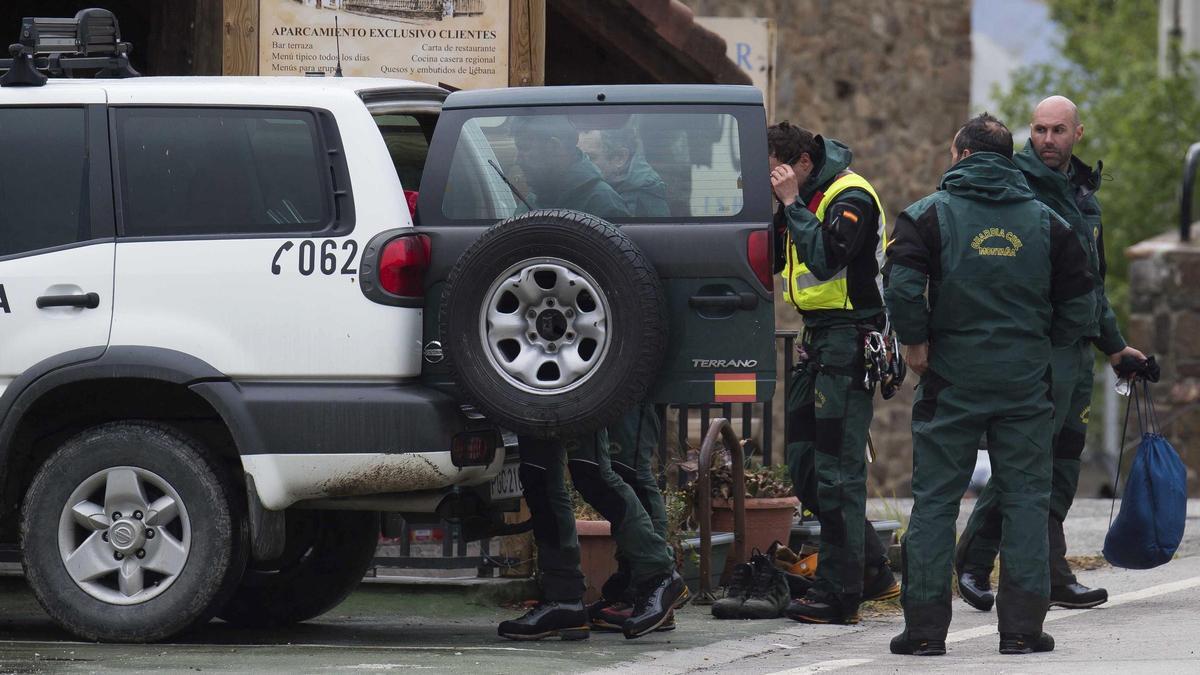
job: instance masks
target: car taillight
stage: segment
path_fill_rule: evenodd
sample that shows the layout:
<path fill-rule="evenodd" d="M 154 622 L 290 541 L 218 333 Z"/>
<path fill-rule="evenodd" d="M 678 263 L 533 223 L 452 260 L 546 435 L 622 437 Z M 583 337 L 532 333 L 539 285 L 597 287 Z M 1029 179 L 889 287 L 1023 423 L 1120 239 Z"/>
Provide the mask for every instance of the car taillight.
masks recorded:
<path fill-rule="evenodd" d="M 496 435 L 491 432 L 467 432 L 458 434 L 453 438 L 451 448 L 451 460 L 453 465 L 457 467 L 490 465 L 495 458 L 496 442 Z"/>
<path fill-rule="evenodd" d="M 766 230 L 753 231 L 748 235 L 747 250 L 748 263 L 758 279 L 769 292 L 773 292 L 772 265 L 770 246 L 770 232 Z"/>
<path fill-rule="evenodd" d="M 424 295 L 423 279 L 430 263 L 430 241 L 428 236 L 423 234 L 402 235 L 389 242 L 380 254 L 379 271 L 379 283 L 384 290 L 393 295 L 407 297 L 420 297 Z"/>
<path fill-rule="evenodd" d="M 415 219 L 417 207 L 418 195 L 418 191 L 402 190 L 411 216 Z"/>

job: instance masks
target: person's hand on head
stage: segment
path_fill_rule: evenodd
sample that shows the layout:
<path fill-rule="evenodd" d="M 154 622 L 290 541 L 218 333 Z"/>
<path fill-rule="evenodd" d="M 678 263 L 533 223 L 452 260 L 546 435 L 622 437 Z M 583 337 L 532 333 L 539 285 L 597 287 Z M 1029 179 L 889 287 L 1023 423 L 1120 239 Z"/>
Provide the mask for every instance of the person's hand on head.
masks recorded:
<path fill-rule="evenodd" d="M 799 181 L 791 165 L 780 164 L 771 171 L 771 179 L 772 189 L 777 199 L 786 206 L 795 202 L 799 195 Z"/>

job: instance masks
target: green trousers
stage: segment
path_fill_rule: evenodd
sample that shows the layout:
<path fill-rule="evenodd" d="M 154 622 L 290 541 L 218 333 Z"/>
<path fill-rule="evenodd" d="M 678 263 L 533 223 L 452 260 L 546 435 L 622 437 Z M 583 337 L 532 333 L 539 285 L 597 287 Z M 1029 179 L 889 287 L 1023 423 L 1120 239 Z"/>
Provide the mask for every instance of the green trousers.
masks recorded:
<path fill-rule="evenodd" d="M 821 527 L 818 565 L 813 589 L 817 594 L 832 598 L 845 607 L 857 607 L 862 598 L 864 569 L 864 546 L 870 547 L 872 565 L 879 565 L 883 557 L 878 538 L 865 519 L 867 436 L 873 414 L 873 397 L 861 387 L 861 350 L 857 327 L 848 325 L 805 330 L 804 346 L 809 358 L 808 364 L 794 374 L 787 401 L 791 436 L 787 444 L 787 461 L 794 488 L 806 508 L 818 516 Z M 873 546 L 864 543 L 864 536 L 873 537 Z"/>
<path fill-rule="evenodd" d="M 979 439 L 986 433 L 1003 527 L 1000 545 L 1001 574 L 997 600 L 999 631 L 1040 635 L 1049 597 L 1047 530 L 1046 526 L 1051 476 L 1052 405 L 1047 382 L 1021 390 L 954 386 L 930 370 L 921 380 L 913 410 L 913 508 L 902 546 L 903 569 L 902 602 L 910 639 L 944 640 L 951 620 L 951 579 L 957 515 L 975 464 Z"/>
<path fill-rule="evenodd" d="M 1094 361 L 1090 343 L 1082 342 L 1053 352 L 1051 365 L 1054 418 L 1053 465 L 1048 524 L 1050 577 L 1052 587 L 1075 583 L 1076 579 L 1066 560 L 1066 543 L 1063 531 L 1063 522 L 1072 504 L 1077 489 L 1081 463 L 1080 458 L 1085 443 L 1094 379 Z M 1002 524 L 997 489 L 990 481 L 981 493 L 958 545 L 955 564 L 959 572 L 990 574 L 1000 547 Z"/>
<path fill-rule="evenodd" d="M 619 550 L 629 566 L 630 582 L 636 586 L 674 571 L 675 562 L 664 537 L 656 529 L 633 488 L 614 471 L 609 455 L 609 437 L 606 430 L 586 437 L 559 441 L 522 436 L 518 438 L 521 461 L 519 473 L 525 498 L 530 509 L 544 600 L 571 602 L 581 600 L 586 587 L 580 568 L 580 551 L 571 501 L 565 482 L 566 471 L 569 465 L 572 482 L 581 496 L 609 522 Z"/>
<path fill-rule="evenodd" d="M 632 488 L 639 502 L 649 517 L 655 532 L 666 541 L 667 536 L 667 517 L 664 500 L 653 471 L 653 456 L 658 447 L 661 433 L 661 424 L 653 404 L 643 404 L 629 412 L 608 429 L 611 466 L 615 473 Z M 602 594 L 606 599 L 630 599 L 629 595 L 633 589 L 629 553 L 621 549 L 619 540 L 616 555 L 619 570 L 603 585 Z"/>

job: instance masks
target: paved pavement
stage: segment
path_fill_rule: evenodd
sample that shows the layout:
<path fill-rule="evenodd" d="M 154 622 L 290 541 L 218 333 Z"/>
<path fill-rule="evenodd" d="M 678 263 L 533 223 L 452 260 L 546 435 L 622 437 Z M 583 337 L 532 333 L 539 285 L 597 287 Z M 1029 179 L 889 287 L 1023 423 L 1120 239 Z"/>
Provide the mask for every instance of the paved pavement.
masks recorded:
<path fill-rule="evenodd" d="M 516 609 L 471 604 L 459 596 L 440 596 L 392 584 L 368 583 L 337 610 L 315 621 L 285 630 L 241 632 L 216 621 L 176 642 L 154 645 L 97 645 L 76 642 L 49 622 L 18 577 L 0 577 L 0 673 L 57 672 L 372 672 L 413 669 L 441 672 L 517 673 L 586 672 L 676 673 L 691 672 L 811 673 L 841 670 L 860 672 L 1074 672 L 1200 672 L 1200 647 L 1194 637 L 1200 626 L 1200 529 L 1200 502 L 1192 503 L 1183 557 L 1153 571 L 1124 571 L 1105 567 L 1079 573 L 1083 583 L 1106 586 L 1114 598 L 1104 607 L 1092 610 L 1052 610 L 1047 627 L 1060 644 L 1054 653 L 1004 658 L 996 652 L 995 613 L 980 613 L 956 601 L 948 656 L 937 658 L 896 657 L 887 653 L 887 642 L 903 625 L 895 606 L 874 606 L 858 627 L 804 626 L 784 619 L 758 622 L 712 620 L 704 607 L 688 607 L 681 613 L 678 630 L 629 642 L 619 635 L 595 634 L 585 642 L 514 643 L 495 638 L 495 622 L 519 613 Z M 1074 556 L 1097 553 L 1107 524 L 1107 502 L 1084 501 L 1075 509 L 1067 527 Z M 902 502 L 888 508 L 908 510 Z"/>

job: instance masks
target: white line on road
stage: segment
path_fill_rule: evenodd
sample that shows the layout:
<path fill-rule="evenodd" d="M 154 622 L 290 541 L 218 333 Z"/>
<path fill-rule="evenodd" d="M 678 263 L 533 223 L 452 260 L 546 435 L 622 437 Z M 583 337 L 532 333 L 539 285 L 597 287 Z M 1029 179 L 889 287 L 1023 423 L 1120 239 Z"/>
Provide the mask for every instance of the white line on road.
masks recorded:
<path fill-rule="evenodd" d="M 820 662 L 800 667 L 773 673 L 770 675 L 807 675 L 828 672 L 861 665 L 872 662 L 874 659 L 839 659 Z"/>
<path fill-rule="evenodd" d="M 1044 621 L 1048 623 L 1102 609 L 1107 609 L 1125 604 L 1181 591 L 1200 586 L 1200 576 L 1174 582 L 1166 583 L 1114 596 L 1106 603 L 1099 607 L 1048 613 Z M 800 675 L 825 672 L 871 663 L 875 659 L 842 659 L 816 663 L 806 666 L 771 673 L 768 675 Z M 991 624 L 949 633 L 945 640 L 947 644 L 956 643 L 996 634 L 996 625 Z"/>

